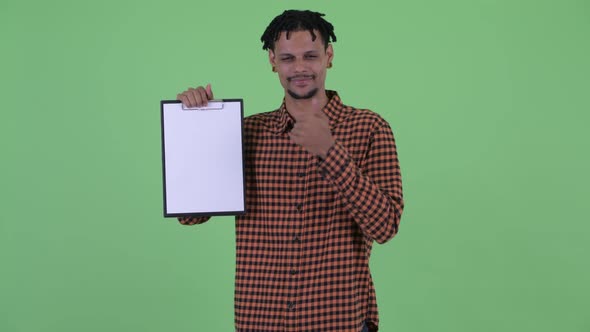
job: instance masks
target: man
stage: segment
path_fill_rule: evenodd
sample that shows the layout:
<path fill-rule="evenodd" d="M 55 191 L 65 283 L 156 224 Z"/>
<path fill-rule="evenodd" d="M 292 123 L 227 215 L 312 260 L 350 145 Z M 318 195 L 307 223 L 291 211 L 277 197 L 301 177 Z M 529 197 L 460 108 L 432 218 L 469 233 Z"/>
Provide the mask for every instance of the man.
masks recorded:
<path fill-rule="evenodd" d="M 373 240 L 383 244 L 397 233 L 403 207 L 401 178 L 393 134 L 387 122 L 374 112 L 344 105 L 336 92 L 324 89 L 327 69 L 332 67 L 334 52 L 331 42 L 336 40 L 332 25 L 317 12 L 288 10 L 274 19 L 262 35 L 263 49 L 268 51 L 270 63 L 285 91 L 283 103 L 278 110 L 247 117 L 244 122 L 246 201 L 246 214 L 236 217 L 236 236 L 235 325 L 238 332 L 255 331 L 377 331 L 378 317 L 375 293 L 369 269 L 369 261 Z M 176 97 L 187 106 L 204 106 L 213 96 L 211 85 L 185 91 Z M 207 217 L 187 217 L 178 219 L 182 224 L 193 225 L 208 221 Z"/>

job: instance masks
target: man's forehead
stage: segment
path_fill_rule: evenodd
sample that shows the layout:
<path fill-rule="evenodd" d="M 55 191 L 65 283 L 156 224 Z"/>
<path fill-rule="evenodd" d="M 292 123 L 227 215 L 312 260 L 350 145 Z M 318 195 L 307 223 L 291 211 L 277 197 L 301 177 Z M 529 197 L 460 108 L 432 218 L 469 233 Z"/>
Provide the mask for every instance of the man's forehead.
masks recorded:
<path fill-rule="evenodd" d="M 305 53 L 315 51 L 319 51 L 324 49 L 324 44 L 322 43 L 321 36 L 317 30 L 315 33 L 316 37 L 314 41 L 310 30 L 295 30 L 297 31 L 281 32 L 278 39 L 275 43 L 275 53 Z M 287 40 L 287 33 L 289 37 Z"/>
<path fill-rule="evenodd" d="M 308 40 L 315 43 L 322 43 L 321 35 L 318 30 L 314 30 L 312 35 L 312 30 L 302 29 L 297 30 L 289 31 L 281 31 L 278 36 L 277 42 L 284 41 L 290 41 L 296 38 L 302 40 Z"/>

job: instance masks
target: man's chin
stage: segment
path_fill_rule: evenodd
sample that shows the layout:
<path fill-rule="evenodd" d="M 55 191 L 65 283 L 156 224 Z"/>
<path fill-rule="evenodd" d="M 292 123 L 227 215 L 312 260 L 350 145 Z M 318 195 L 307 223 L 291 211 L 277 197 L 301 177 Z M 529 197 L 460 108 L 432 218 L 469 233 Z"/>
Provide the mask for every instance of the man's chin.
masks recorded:
<path fill-rule="evenodd" d="M 309 99 L 315 96 L 317 93 L 319 89 L 318 88 L 314 88 L 312 89 L 306 93 L 300 94 L 293 91 L 289 89 L 287 89 L 287 92 L 292 98 L 297 99 Z"/>

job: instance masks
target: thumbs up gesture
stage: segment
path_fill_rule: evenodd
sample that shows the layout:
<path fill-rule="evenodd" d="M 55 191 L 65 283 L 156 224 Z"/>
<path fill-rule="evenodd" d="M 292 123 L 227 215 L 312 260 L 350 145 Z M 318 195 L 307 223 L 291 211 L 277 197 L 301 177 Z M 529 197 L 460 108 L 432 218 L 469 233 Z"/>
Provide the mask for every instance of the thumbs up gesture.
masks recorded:
<path fill-rule="evenodd" d="M 323 159 L 326 158 L 328 150 L 334 145 L 335 141 L 332 135 L 328 116 L 321 110 L 315 110 L 305 113 L 301 116 L 299 116 L 290 133 L 290 138 L 292 142 L 301 146 L 306 149 L 309 153 L 313 154 Z"/>

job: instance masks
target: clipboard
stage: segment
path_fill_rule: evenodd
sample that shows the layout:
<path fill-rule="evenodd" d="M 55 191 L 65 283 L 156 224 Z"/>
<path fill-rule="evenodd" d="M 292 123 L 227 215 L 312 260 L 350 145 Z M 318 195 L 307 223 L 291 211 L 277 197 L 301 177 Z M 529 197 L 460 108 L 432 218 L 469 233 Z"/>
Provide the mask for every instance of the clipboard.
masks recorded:
<path fill-rule="evenodd" d="M 186 108 L 179 100 L 161 100 L 161 115 L 164 217 L 234 215 L 245 214 L 245 195 L 243 137 L 243 99 L 211 100 L 205 108 Z"/>

